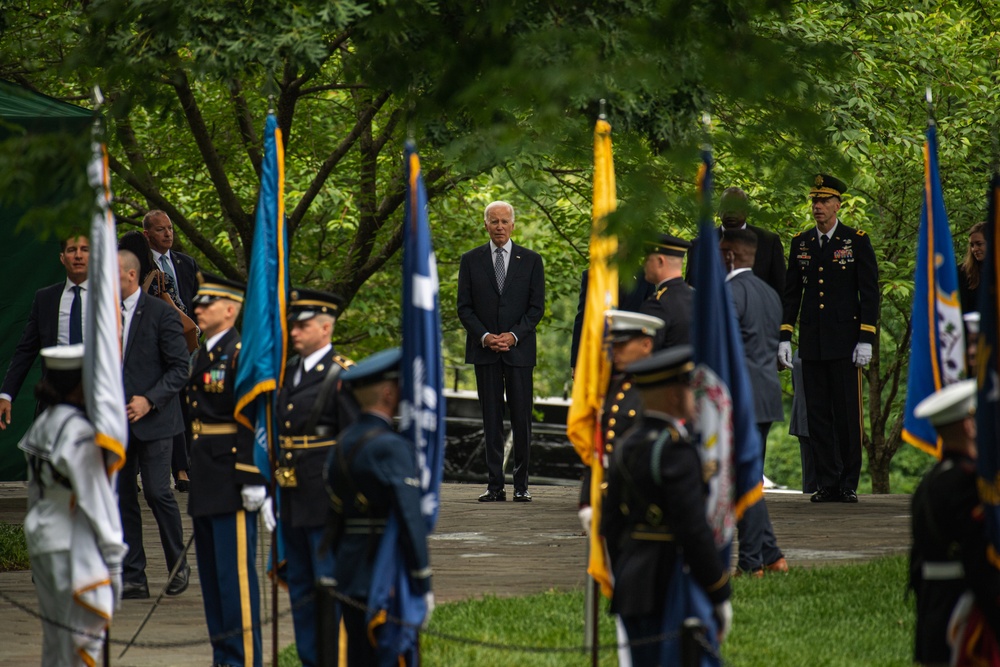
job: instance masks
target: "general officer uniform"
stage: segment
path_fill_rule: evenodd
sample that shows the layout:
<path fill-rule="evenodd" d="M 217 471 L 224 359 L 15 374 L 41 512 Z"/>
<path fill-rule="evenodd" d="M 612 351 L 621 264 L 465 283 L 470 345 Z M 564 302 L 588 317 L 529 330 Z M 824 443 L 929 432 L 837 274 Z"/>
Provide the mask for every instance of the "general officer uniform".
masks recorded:
<path fill-rule="evenodd" d="M 652 295 L 644 301 L 640 307 L 641 313 L 659 318 L 665 323 L 658 333 L 654 345 L 654 349 L 665 349 L 690 343 L 690 338 L 692 303 L 694 291 L 684 280 L 682 274 L 658 283 Z M 675 236 L 664 233 L 648 244 L 647 254 L 658 253 L 666 256 L 683 258 L 691 246 L 690 242 Z"/>
<path fill-rule="evenodd" d="M 602 413 L 603 453 L 603 467 L 607 469 L 610 457 L 614 450 L 616 443 L 637 420 L 642 408 L 641 398 L 633 383 L 631 374 L 625 372 L 623 368 L 614 367 L 604 401 Z M 625 343 L 640 336 L 655 337 L 663 325 L 663 321 L 656 317 L 623 310 L 612 309 L 605 312 L 605 317 L 609 322 L 611 341 L 612 345 Z M 583 474 L 580 501 L 580 506 L 589 506 L 591 501 L 591 469 L 586 467 Z"/>
<path fill-rule="evenodd" d="M 879 310 L 878 267 L 870 239 L 866 233 L 847 226 L 838 219 L 828 235 L 822 235 L 817 227 L 798 233 L 791 241 L 784 295 L 780 342 L 791 342 L 796 320 L 800 324 L 799 345 L 810 438 L 814 450 L 818 491 L 811 497 L 814 502 L 857 502 L 856 491 L 861 471 L 863 420 L 861 385 L 861 370 L 852 357 L 859 343 L 874 344 Z M 848 187 L 841 181 L 829 175 L 818 175 L 809 194 L 814 199 L 841 197 Z"/>
<path fill-rule="evenodd" d="M 943 437 L 942 458 L 922 480 L 912 499 L 912 526 L 913 542 L 910 555 L 910 586 L 916 593 L 915 661 L 922 664 L 948 664 L 952 653 L 947 641 L 949 620 L 961 596 L 968 591 L 974 592 L 976 603 L 996 636 L 1000 625 L 1000 573 L 987 559 L 988 541 L 983 508 L 977 492 L 976 464 L 968 447 L 960 443 L 956 448 L 949 438 Z M 975 412 L 976 380 L 972 379 L 950 385 L 921 401 L 914 410 L 916 417 L 927 419 L 936 427 L 962 422 Z"/>
<path fill-rule="evenodd" d="M 664 613 L 669 587 L 684 565 L 689 569 L 692 577 L 715 605 L 724 604 L 730 597 L 729 575 L 718 554 L 706 516 L 707 487 L 703 479 L 701 459 L 683 424 L 674 416 L 644 408 L 639 421 L 615 450 L 609 472 L 601 529 L 606 541 L 615 582 L 610 610 L 621 616 L 631 642 L 633 665 L 660 665 L 661 649 L 659 643 L 634 644 L 638 640 L 666 633 L 679 633 L 681 628 L 663 628 Z M 651 388 L 673 383 L 688 383 L 694 366 L 689 345 L 658 352 L 627 367 L 640 387 Z"/>
<path fill-rule="evenodd" d="M 192 517 L 198 567 L 207 624 L 212 647 L 214 665 L 262 665 L 258 579 L 256 567 L 258 512 L 245 510 L 242 494 L 245 487 L 257 487 L 263 492 L 265 480 L 254 461 L 254 434 L 250 429 L 234 421 L 235 398 L 234 391 L 241 341 L 239 331 L 229 327 L 207 339 L 195 353 L 190 380 L 185 390 L 185 400 L 190 432 L 190 479 L 188 512 Z M 190 304 L 206 306 L 222 298 L 242 305 L 244 297 L 244 285 L 203 272 L 198 275 L 200 286 Z"/>
<path fill-rule="evenodd" d="M 276 474 L 278 487 L 280 525 L 285 554 L 284 573 L 292 606 L 297 649 L 301 662 L 308 667 L 316 664 L 315 591 L 316 582 L 333 576 L 334 558 L 322 543 L 329 505 L 323 481 L 324 464 L 338 433 L 356 419 L 359 412 L 354 398 L 340 389 L 340 372 L 353 365 L 352 361 L 338 354 L 332 344 L 312 368 L 306 370 L 304 360 L 298 356 L 290 361 L 285 371 L 285 381 L 277 396 L 277 413 L 280 435 Z M 336 317 L 344 304 L 340 296 L 313 290 L 292 290 L 288 309 L 290 321 L 306 321 L 321 314 Z"/>
<path fill-rule="evenodd" d="M 335 579 L 338 592 L 365 606 L 368 600 L 374 559 L 380 545 L 388 518 L 393 514 L 398 518 L 400 547 L 408 570 L 411 591 L 417 595 L 429 595 L 431 583 L 426 522 L 421 512 L 421 490 L 414 444 L 392 430 L 391 416 L 385 412 L 366 409 L 358 420 L 342 432 L 328 459 L 326 477 L 332 510 L 332 543 L 335 550 Z M 403 664 L 399 657 L 374 644 L 379 630 L 369 628 L 364 608 L 344 604 L 343 616 L 347 637 L 348 666 L 389 665 Z M 398 381 L 402 354 L 399 347 L 373 354 L 344 373 L 343 382 L 353 390 L 387 380 Z"/>

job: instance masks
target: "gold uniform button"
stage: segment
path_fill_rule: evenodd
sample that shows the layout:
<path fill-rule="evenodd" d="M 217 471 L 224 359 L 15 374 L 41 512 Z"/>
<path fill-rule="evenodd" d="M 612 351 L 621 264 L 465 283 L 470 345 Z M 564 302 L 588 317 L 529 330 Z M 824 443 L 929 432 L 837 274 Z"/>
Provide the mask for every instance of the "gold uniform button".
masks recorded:
<path fill-rule="evenodd" d="M 824 304 L 820 304 L 819 307 L 820 309 L 824 309 Z"/>
<path fill-rule="evenodd" d="M 615 433 L 614 430 L 608 430 L 606 436 L 609 440 L 613 439 L 615 437 Z"/>
<path fill-rule="evenodd" d="M 231 451 L 232 451 L 233 454 L 236 454 L 237 452 L 237 448 L 235 447 L 233 447 Z"/>
<path fill-rule="evenodd" d="M 293 455 L 291 452 L 287 452 L 285 455 L 286 460 L 291 461 L 293 457 Z"/>
<path fill-rule="evenodd" d="M 822 297 L 825 295 L 823 291 L 819 292 L 819 296 Z"/>
<path fill-rule="evenodd" d="M 630 382 L 624 382 L 622 386 L 622 389 L 626 391 L 630 389 L 632 385 L 631 384 Z"/>
<path fill-rule="evenodd" d="M 287 406 L 287 410 L 290 411 L 294 410 L 293 409 L 293 404 L 291 403 L 290 402 Z"/>
<path fill-rule="evenodd" d="M 197 434 L 193 434 L 192 437 L 193 440 L 197 440 L 199 437 L 199 435 Z"/>
<path fill-rule="evenodd" d="M 620 400 L 624 399 L 625 395 L 623 392 L 619 392 L 616 396 L 617 401 L 618 400 Z"/>
<path fill-rule="evenodd" d="M 614 418 L 610 418 L 608 423 L 609 425 L 610 426 L 614 426 L 616 423 L 616 419 Z"/>
<path fill-rule="evenodd" d="M 286 428 L 290 428 L 291 424 L 290 421 L 286 421 L 284 425 L 285 425 Z"/>
<path fill-rule="evenodd" d="M 611 411 L 613 413 L 617 413 L 619 410 L 620 409 L 618 405 L 616 404 L 612 406 Z"/>
<path fill-rule="evenodd" d="M 324 371 L 325 369 L 324 365 L 323 364 L 319 364 L 316 366 L 316 370 L 320 372 Z"/>
<path fill-rule="evenodd" d="M 630 417 L 634 417 L 636 415 L 636 411 L 633 409 L 628 412 L 628 416 Z"/>
<path fill-rule="evenodd" d="M 818 270 L 821 272 L 824 270 L 824 267 L 820 266 Z"/>
<path fill-rule="evenodd" d="M 824 280 L 823 279 L 819 279 L 819 284 L 823 284 L 824 282 Z"/>
<path fill-rule="evenodd" d="M 198 403 L 197 401 L 193 401 L 191 405 L 196 408 L 198 407 Z"/>

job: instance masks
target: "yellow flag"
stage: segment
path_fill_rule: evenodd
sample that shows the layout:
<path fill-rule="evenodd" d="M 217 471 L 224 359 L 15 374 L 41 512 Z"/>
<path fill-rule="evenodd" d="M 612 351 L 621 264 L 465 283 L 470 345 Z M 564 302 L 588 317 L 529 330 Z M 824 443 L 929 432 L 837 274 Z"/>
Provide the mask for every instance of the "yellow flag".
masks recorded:
<path fill-rule="evenodd" d="M 613 262 L 617 253 L 617 237 L 607 234 L 605 217 L 616 209 L 616 191 L 610 125 L 604 120 L 598 120 L 594 131 L 594 186 L 589 268 L 584 316 L 574 377 L 572 400 L 567 419 L 567 434 L 584 463 L 591 468 L 591 504 L 593 515 L 590 537 L 590 559 L 587 572 L 601 585 L 602 592 L 608 597 L 612 591 L 604 545 L 599 533 L 604 472 L 603 461 L 603 439 L 600 426 L 602 408 L 611 373 L 610 346 L 605 311 L 616 307 L 618 292 L 618 271 Z"/>

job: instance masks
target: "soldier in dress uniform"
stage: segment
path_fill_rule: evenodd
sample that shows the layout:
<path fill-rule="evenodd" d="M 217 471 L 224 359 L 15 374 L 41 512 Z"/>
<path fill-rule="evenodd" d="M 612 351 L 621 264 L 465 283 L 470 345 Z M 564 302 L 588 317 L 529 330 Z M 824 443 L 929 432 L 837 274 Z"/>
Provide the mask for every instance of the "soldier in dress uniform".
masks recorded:
<path fill-rule="evenodd" d="M 45 372 L 35 391 L 40 404 L 49 405 L 37 418 L 18 445 L 25 453 L 28 465 L 28 509 L 23 526 L 32 570 L 32 578 L 39 601 L 43 622 L 42 667 L 91 667 L 101 662 L 102 636 L 122 598 L 122 561 L 127 551 L 116 498 L 109 476 L 114 467 L 97 443 L 94 427 L 86 418 L 82 379 L 84 344 L 74 344 L 41 349 Z"/>
<path fill-rule="evenodd" d="M 338 295 L 312 290 L 292 290 L 289 305 L 290 339 L 297 356 L 289 362 L 277 400 L 280 438 L 275 482 L 279 485 L 279 510 L 285 556 L 285 576 L 293 610 L 293 620 L 298 655 L 304 667 L 317 665 L 317 643 L 315 623 L 315 593 L 317 581 L 333 577 L 334 558 L 323 542 L 329 504 L 323 481 L 324 464 L 338 433 L 356 420 L 359 411 L 353 396 L 341 390 L 341 372 L 353 365 L 352 361 L 336 353 L 331 342 L 335 322 L 344 302 Z"/>
<path fill-rule="evenodd" d="M 926 665 L 948 665 L 952 652 L 948 640 L 948 626 L 959 599 L 968 591 L 972 591 L 977 606 L 995 637 L 1000 633 L 1000 572 L 988 561 L 987 550 L 989 544 L 983 508 L 977 492 L 975 403 L 977 387 L 975 378 L 947 386 L 921 401 L 914 410 L 915 416 L 929 420 L 935 426 L 942 443 L 942 458 L 922 480 L 912 499 L 912 525 L 913 543 L 910 556 L 910 586 L 916 594 L 915 662 Z M 996 664 L 984 662 L 964 662 L 960 664 Z"/>
<path fill-rule="evenodd" d="M 433 608 L 426 521 L 420 511 L 421 490 L 414 444 L 394 431 L 391 425 L 400 401 L 400 368 L 402 353 L 400 348 L 391 348 L 372 355 L 344 373 L 343 380 L 357 398 L 363 412 L 357 421 L 341 433 L 327 463 L 326 478 L 332 509 L 331 537 L 335 552 L 335 579 L 338 592 L 365 606 L 370 590 L 373 564 L 388 517 L 393 513 L 397 516 L 400 528 L 399 540 L 409 573 L 411 591 L 426 598 L 427 610 L 426 623 Z M 369 628 L 364 608 L 343 605 L 343 618 L 347 636 L 347 663 L 349 667 L 410 664 L 398 655 L 384 655 L 385 648 L 372 644 L 372 637 L 377 642 L 379 627 Z"/>
<path fill-rule="evenodd" d="M 814 451 L 818 489 L 811 497 L 812 502 L 857 502 L 857 488 L 861 470 L 863 421 L 861 398 L 861 369 L 871 361 L 879 310 L 878 266 L 870 239 L 866 233 L 843 224 L 837 217 L 847 185 L 832 176 L 821 174 L 815 177 L 810 194 L 815 227 L 798 234 L 791 241 L 785 286 L 778 358 L 784 368 L 792 369 L 791 339 L 796 321 L 800 321 L 799 344 L 809 432 Z"/>
<path fill-rule="evenodd" d="M 634 643 L 645 638 L 679 633 L 681 628 L 664 628 L 664 611 L 670 582 L 683 563 L 714 605 L 720 642 L 728 632 L 732 619 L 728 564 L 723 564 L 716 549 L 712 532 L 706 520 L 706 489 L 700 457 L 683 424 L 692 418 L 695 406 L 689 378 L 694 368 L 690 345 L 662 350 L 625 368 L 639 390 L 643 404 L 642 416 L 623 442 L 616 447 L 610 467 L 601 529 L 606 541 L 615 582 L 610 611 L 620 615 L 632 644 L 632 662 L 637 667 L 660 664 L 662 648 L 658 642 Z"/>
<path fill-rule="evenodd" d="M 640 306 L 640 312 L 660 319 L 665 323 L 658 334 L 655 343 L 655 349 L 663 349 L 690 343 L 690 337 L 692 301 L 694 291 L 683 279 L 683 259 L 691 246 L 690 242 L 672 235 L 664 233 L 648 244 L 647 254 L 644 265 L 645 279 L 655 286 L 655 292 Z"/>
<path fill-rule="evenodd" d="M 234 327 L 244 299 L 244 285 L 203 272 L 198 274 L 200 287 L 190 303 L 205 340 L 194 356 L 191 378 L 185 390 L 186 413 L 190 422 L 190 477 L 188 513 L 192 516 L 198 566 L 207 624 L 213 650 L 213 665 L 262 665 L 258 579 L 256 569 L 258 513 L 266 499 L 265 479 L 254 462 L 254 434 L 250 429 L 234 421 L 235 398 L 234 389 L 241 343 L 240 334 Z"/>
<path fill-rule="evenodd" d="M 656 317 L 628 311 L 614 309 L 605 311 L 605 318 L 610 320 L 613 369 L 602 412 L 602 432 L 604 436 L 604 467 L 607 468 L 616 443 L 638 418 L 642 405 L 640 396 L 632 381 L 631 375 L 625 372 L 625 367 L 634 362 L 649 356 L 653 352 L 654 338 L 664 322 Z M 591 469 L 586 466 L 582 478 L 579 516 L 585 532 L 589 533 L 592 514 L 590 504 Z"/>

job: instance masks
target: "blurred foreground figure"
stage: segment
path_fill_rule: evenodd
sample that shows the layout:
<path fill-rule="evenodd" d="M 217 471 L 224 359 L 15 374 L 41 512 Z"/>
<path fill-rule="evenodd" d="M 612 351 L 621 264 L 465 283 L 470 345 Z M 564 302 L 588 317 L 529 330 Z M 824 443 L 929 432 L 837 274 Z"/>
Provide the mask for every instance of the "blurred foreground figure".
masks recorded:
<path fill-rule="evenodd" d="M 43 621 L 42 666 L 96 665 L 100 660 L 103 634 L 120 599 L 122 584 L 122 563 L 126 550 L 117 503 L 101 450 L 95 442 L 95 430 L 83 412 L 84 400 L 82 384 L 83 344 L 41 349 L 45 372 L 35 391 L 39 400 L 50 406 L 40 414 L 18 446 L 26 453 L 29 472 L 28 510 L 24 528 L 41 615 L 50 622 Z"/>
<path fill-rule="evenodd" d="M 931 421 L 942 441 L 942 458 L 923 479 L 913 497 L 912 512 L 913 542 L 910 559 L 910 586 L 916 593 L 917 610 L 915 662 L 925 665 L 998 665 L 1000 660 L 996 639 L 1000 623 L 1000 572 L 987 559 L 988 542 L 984 513 L 976 488 L 976 424 L 974 420 L 977 380 L 971 379 L 950 385 L 926 398 L 915 407 L 914 415 Z M 953 650 L 966 653 L 964 661 L 951 662 Z"/>

